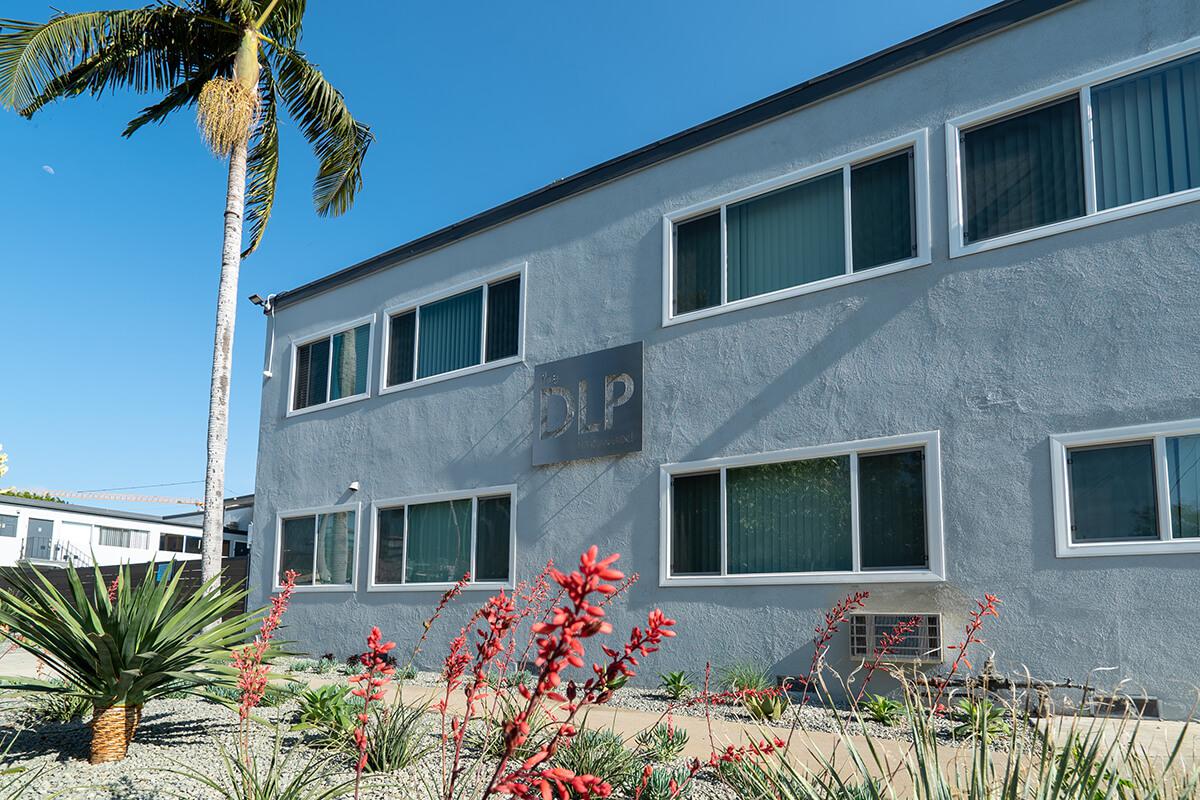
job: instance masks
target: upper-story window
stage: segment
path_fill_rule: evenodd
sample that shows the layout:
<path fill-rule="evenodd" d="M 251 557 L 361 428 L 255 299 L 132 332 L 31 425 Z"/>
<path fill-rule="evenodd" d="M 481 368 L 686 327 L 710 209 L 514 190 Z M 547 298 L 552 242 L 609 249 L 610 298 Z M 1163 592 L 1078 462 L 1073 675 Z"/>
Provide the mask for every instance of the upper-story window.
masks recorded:
<path fill-rule="evenodd" d="M 667 466 L 663 467 L 663 583 L 703 585 L 866 581 L 940 580 L 942 560 L 938 434 L 928 433 Z"/>
<path fill-rule="evenodd" d="M 969 253 L 1200 198 L 1200 56 L 1176 46 L 949 122 L 948 135 L 952 256 Z M 1194 51 L 1200 44 L 1194 40 L 1188 46 Z"/>
<path fill-rule="evenodd" d="M 388 310 L 383 392 L 396 390 L 484 369 L 512 363 L 521 359 L 523 320 L 523 268 L 465 287 L 461 286 L 440 294 Z"/>
<path fill-rule="evenodd" d="M 292 413 L 355 400 L 367 396 L 369 367 L 371 358 L 371 339 L 372 319 L 366 319 L 308 339 L 295 346 L 293 364 Z"/>
<path fill-rule="evenodd" d="M 1179 552 L 1200 552 L 1200 419 L 1176 423 L 1143 425 L 1051 437 L 1058 556 L 1074 556 Z"/>
<path fill-rule="evenodd" d="M 665 324 L 792 296 L 928 262 L 926 136 L 921 132 L 772 180 L 667 216 Z"/>
<path fill-rule="evenodd" d="M 13 538 L 17 537 L 17 529 L 18 517 L 13 515 L 8 515 L 0 514 L 0 537 Z"/>

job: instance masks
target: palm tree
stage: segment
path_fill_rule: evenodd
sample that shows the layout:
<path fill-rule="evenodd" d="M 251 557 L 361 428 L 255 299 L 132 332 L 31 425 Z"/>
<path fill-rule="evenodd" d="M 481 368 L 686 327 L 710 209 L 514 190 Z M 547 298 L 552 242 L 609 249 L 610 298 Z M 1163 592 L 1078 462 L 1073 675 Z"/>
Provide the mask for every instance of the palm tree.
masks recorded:
<path fill-rule="evenodd" d="M 51 100 L 118 89 L 163 95 L 128 124 L 123 135 L 127 137 L 148 123 L 160 123 L 172 112 L 195 105 L 201 134 L 216 155 L 229 161 L 209 408 L 202 567 L 206 581 L 220 571 L 229 390 L 239 262 L 258 247 L 271 213 L 279 166 L 277 104 L 283 104 L 313 148 L 320 164 L 314 185 L 314 203 L 319 216 L 337 215 L 349 210 L 362 183 L 361 166 L 372 137 L 369 127 L 353 118 L 341 95 L 299 49 L 306 0 L 167 0 L 139 9 L 59 14 L 42 24 L 0 18 L 0 104 L 29 118 Z M 243 216 L 249 224 L 249 241 L 243 251 Z"/>

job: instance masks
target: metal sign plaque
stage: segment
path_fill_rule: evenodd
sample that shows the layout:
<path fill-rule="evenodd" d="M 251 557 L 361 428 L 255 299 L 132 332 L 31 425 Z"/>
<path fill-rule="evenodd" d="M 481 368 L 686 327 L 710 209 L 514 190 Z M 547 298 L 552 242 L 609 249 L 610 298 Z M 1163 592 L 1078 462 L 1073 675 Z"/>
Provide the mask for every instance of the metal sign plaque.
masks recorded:
<path fill-rule="evenodd" d="M 533 465 L 539 465 L 640 451 L 642 446 L 642 416 L 643 343 L 638 342 L 536 366 L 534 375 L 535 405 Z"/>

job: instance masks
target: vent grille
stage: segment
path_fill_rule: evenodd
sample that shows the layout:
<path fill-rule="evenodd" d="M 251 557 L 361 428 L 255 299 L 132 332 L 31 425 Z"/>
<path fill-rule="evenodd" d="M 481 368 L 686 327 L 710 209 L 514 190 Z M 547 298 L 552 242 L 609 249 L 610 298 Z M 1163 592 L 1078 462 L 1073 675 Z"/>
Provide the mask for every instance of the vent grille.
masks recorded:
<path fill-rule="evenodd" d="M 865 660 L 873 659 L 877 650 L 896 626 L 915 617 L 920 620 L 919 624 L 900 641 L 892 646 L 881 660 L 885 663 L 943 663 L 940 629 L 940 616 L 936 614 L 857 614 L 850 617 L 850 657 Z"/>

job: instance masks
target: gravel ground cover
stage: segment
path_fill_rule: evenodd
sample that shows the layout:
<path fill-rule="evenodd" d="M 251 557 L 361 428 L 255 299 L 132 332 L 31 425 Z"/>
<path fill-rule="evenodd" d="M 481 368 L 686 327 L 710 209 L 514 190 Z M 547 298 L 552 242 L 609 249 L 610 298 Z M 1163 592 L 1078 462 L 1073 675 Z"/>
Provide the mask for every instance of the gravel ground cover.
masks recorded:
<path fill-rule="evenodd" d="M 66 800 L 152 800 L 160 798 L 182 798 L 186 800 L 208 800 L 221 796 L 171 770 L 191 770 L 213 775 L 221 771 L 222 748 L 234 748 L 238 730 L 237 712 L 217 704 L 194 699 L 160 700 L 146 707 L 141 725 L 124 761 L 93 766 L 87 762 L 89 733 L 86 723 L 46 723 L 23 728 L 19 710 L 11 707 L 0 712 L 0 741 L 9 741 L 16 734 L 5 765 L 41 771 L 28 796 L 32 798 L 62 797 Z M 361 796 L 365 800 L 427 799 L 440 768 L 440 758 L 436 752 L 399 773 L 365 776 Z M 342 765 L 327 783 L 353 779 L 352 757 L 329 754 L 309 745 L 313 740 L 305 734 L 287 732 L 283 740 L 285 752 L 291 751 L 297 765 L 314 755 L 328 755 Z M 698 780 L 687 797 L 691 800 L 734 800 L 728 789 L 710 779 Z M 275 731 L 272 726 L 252 725 L 253 744 L 264 755 L 272 748 Z M 260 714 L 273 720 L 280 714 L 289 720 L 295 706 L 289 702 L 278 709 L 260 709 Z M 427 715 L 430 743 L 437 742 L 438 715 Z"/>

